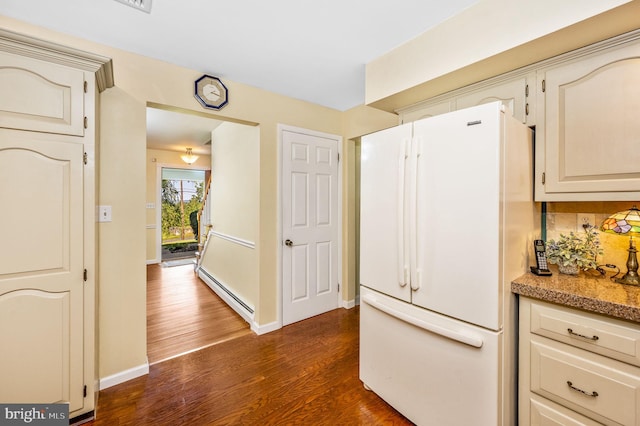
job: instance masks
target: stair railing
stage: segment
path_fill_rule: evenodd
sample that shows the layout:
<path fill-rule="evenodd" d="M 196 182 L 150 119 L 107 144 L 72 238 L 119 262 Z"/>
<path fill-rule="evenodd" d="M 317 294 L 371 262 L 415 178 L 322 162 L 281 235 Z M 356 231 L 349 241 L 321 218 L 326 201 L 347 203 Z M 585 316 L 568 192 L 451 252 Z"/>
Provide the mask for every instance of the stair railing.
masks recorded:
<path fill-rule="evenodd" d="M 205 189 L 203 192 L 203 201 L 202 206 L 197 215 L 198 230 L 196 260 L 193 270 L 197 271 L 201 263 L 202 256 L 206 245 L 206 241 L 208 237 L 209 231 L 212 227 L 210 215 L 210 194 L 211 178 L 210 176 Z"/>

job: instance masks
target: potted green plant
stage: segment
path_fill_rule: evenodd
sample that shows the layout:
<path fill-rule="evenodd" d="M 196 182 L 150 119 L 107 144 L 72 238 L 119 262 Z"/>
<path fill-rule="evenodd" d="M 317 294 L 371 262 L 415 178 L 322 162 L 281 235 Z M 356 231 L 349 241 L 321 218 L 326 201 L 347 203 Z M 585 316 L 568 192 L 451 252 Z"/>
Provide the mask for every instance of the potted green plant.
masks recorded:
<path fill-rule="evenodd" d="M 598 255 L 602 255 L 602 250 L 600 246 L 599 234 L 596 228 L 592 227 L 587 227 L 584 234 L 579 235 L 571 231 L 568 235 L 561 233 L 557 241 L 552 239 L 547 242 L 546 247 L 547 255 L 549 263 L 557 264 L 559 269 L 560 273 L 566 274 L 577 275 L 580 270 L 596 269 L 597 265 L 596 259 Z"/>

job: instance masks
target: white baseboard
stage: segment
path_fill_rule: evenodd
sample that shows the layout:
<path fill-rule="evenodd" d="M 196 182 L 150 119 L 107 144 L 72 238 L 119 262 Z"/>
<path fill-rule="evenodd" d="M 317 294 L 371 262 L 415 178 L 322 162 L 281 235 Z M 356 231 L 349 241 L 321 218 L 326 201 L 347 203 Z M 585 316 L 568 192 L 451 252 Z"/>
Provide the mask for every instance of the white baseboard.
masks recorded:
<path fill-rule="evenodd" d="M 254 322 L 251 323 L 251 330 L 258 335 L 260 335 L 275 331 L 281 328 L 282 328 L 282 324 L 280 322 L 276 321 L 268 324 L 262 325 L 260 325 Z"/>
<path fill-rule="evenodd" d="M 149 372 L 149 365 L 148 360 L 145 364 L 117 373 L 113 375 L 102 378 L 99 381 L 99 390 L 103 390 L 108 388 L 144 375 L 147 375 Z"/>
<path fill-rule="evenodd" d="M 356 300 L 354 299 L 350 300 L 343 300 L 342 303 L 342 307 L 346 309 L 351 309 L 355 307 L 356 305 Z"/>

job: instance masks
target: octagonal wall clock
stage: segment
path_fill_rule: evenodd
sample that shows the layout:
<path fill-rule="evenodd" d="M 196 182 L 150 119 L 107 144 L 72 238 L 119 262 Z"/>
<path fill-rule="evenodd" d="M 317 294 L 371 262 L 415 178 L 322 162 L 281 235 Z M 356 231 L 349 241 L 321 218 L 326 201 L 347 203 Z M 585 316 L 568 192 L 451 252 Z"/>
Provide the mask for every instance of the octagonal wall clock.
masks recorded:
<path fill-rule="evenodd" d="M 228 104 L 228 89 L 219 78 L 208 75 L 204 75 L 196 80 L 194 86 L 194 97 L 201 103 L 203 107 L 218 110 L 219 110 Z"/>

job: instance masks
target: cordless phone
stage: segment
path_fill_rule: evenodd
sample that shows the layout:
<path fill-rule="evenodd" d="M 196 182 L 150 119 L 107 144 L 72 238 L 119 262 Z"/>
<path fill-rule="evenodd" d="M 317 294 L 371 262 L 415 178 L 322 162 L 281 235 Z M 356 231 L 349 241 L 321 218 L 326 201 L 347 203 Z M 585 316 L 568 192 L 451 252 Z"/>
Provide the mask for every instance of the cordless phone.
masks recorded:
<path fill-rule="evenodd" d="M 537 267 L 531 267 L 531 272 L 537 275 L 546 276 L 552 275 L 548 268 L 545 247 L 545 243 L 541 240 L 535 240 L 534 245 L 536 260 Z"/>

